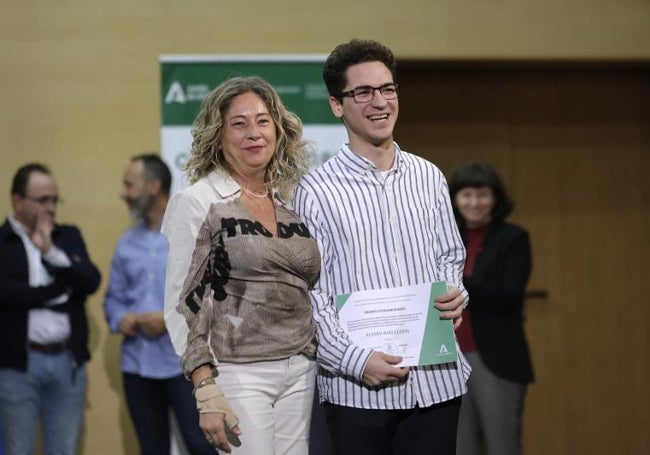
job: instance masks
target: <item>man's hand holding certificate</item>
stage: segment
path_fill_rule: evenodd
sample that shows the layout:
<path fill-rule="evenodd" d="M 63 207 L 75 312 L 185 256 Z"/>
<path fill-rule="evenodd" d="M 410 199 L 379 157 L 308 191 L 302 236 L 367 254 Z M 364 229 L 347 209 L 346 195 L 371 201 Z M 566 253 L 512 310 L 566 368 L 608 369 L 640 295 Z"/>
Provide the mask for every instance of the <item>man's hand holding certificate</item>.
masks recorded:
<path fill-rule="evenodd" d="M 440 312 L 434 305 L 434 300 L 448 291 L 444 281 L 424 284 L 386 289 L 360 291 L 335 297 L 340 323 L 354 343 L 360 346 L 403 358 L 402 362 L 395 366 L 414 366 L 456 362 L 457 356 L 453 322 L 448 319 L 440 319 Z"/>

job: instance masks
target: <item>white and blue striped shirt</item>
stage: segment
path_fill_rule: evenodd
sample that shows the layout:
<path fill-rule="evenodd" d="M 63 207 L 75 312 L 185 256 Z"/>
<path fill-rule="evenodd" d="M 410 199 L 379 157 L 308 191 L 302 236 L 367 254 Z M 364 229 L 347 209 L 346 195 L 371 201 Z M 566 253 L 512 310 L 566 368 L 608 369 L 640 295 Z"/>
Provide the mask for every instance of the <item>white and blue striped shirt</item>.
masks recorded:
<path fill-rule="evenodd" d="M 322 258 L 322 268 L 320 278 L 311 294 L 317 326 L 319 371 L 318 382 L 322 401 L 344 406 L 369 409 L 409 409 L 417 406 L 426 407 L 464 394 L 470 368 L 461 353 L 456 363 L 411 368 L 407 380 L 378 387 L 367 387 L 361 383 L 363 371 L 372 351 L 352 344 L 339 323 L 333 296 L 361 290 L 388 288 L 438 281 L 445 281 L 458 287 L 468 299 L 462 284 L 465 250 L 454 219 L 446 181 L 441 171 L 430 162 L 403 151 L 395 144 L 396 155 L 392 169 L 383 174 L 369 161 L 352 152 L 345 144 L 339 154 L 305 176 L 296 188 L 294 198 L 295 208 L 318 243 Z"/>

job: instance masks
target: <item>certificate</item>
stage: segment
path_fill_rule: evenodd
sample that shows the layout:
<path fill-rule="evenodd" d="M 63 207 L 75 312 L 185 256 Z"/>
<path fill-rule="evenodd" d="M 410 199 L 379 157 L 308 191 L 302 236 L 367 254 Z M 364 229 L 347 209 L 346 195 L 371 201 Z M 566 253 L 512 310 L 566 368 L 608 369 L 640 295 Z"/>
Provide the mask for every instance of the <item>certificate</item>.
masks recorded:
<path fill-rule="evenodd" d="M 429 283 L 395 288 L 359 291 L 348 294 L 336 296 L 336 303 L 340 323 L 352 342 L 362 347 L 379 351 L 389 354 L 403 357 L 403 361 L 397 366 L 418 366 L 453 362 L 457 361 L 456 344 L 452 321 L 448 319 L 440 319 L 440 311 L 434 307 L 434 299 L 446 292 L 446 282 Z"/>

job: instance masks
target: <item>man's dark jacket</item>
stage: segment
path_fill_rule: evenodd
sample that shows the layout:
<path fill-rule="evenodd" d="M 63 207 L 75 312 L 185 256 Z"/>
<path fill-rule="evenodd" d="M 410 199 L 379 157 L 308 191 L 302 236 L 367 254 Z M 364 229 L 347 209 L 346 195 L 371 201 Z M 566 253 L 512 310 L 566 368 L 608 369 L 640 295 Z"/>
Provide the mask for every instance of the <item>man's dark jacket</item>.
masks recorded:
<path fill-rule="evenodd" d="M 30 309 L 45 307 L 46 302 L 68 291 L 71 295 L 66 303 L 47 307 L 68 314 L 71 328 L 70 348 L 75 361 L 80 366 L 90 359 L 88 348 L 88 326 L 85 308 L 86 297 L 98 289 L 101 279 L 99 271 L 89 258 L 80 231 L 76 227 L 67 225 L 57 225 L 52 232 L 52 243 L 66 253 L 72 264 L 69 268 L 58 268 L 46 263 L 45 264 L 55 278 L 51 285 L 33 287 L 29 285 L 28 260 L 23 242 L 7 220 L 0 228 L 0 368 L 10 368 L 26 371 L 28 354 L 28 314 Z"/>

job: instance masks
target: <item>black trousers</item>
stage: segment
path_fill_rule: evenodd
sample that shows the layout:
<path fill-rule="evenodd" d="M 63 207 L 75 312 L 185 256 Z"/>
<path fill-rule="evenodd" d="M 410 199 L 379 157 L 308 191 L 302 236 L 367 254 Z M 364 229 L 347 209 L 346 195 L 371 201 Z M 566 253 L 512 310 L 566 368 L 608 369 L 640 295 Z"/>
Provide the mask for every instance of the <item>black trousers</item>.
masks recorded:
<path fill-rule="evenodd" d="M 142 455 L 168 455 L 170 451 L 170 440 L 169 409 L 173 411 L 181 433 L 189 453 L 193 455 L 216 455 L 216 450 L 207 442 L 198 424 L 199 417 L 192 391 L 192 384 L 181 375 L 167 379 L 151 379 L 128 373 L 123 373 L 124 389 L 128 407 L 137 435 Z"/>
<path fill-rule="evenodd" d="M 408 410 L 372 410 L 325 404 L 325 412 L 333 449 L 335 455 L 456 455 L 456 435 L 461 399 L 457 398 L 425 408 L 416 408 Z"/>

